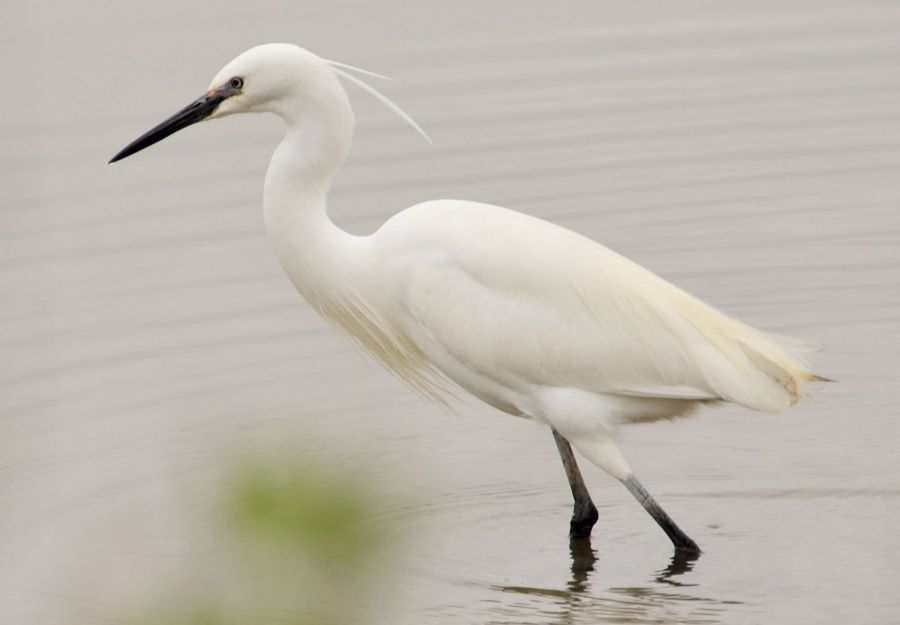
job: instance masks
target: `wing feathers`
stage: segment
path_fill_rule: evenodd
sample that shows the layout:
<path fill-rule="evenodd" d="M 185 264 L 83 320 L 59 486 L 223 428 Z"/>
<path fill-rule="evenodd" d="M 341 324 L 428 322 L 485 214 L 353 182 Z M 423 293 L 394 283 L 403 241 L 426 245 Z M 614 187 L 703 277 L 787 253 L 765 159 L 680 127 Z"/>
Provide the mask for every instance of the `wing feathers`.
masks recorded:
<path fill-rule="evenodd" d="M 600 394 L 642 398 L 705 401 L 721 399 L 764 411 L 782 411 L 800 399 L 806 383 L 817 378 L 803 362 L 800 344 L 787 339 L 769 336 L 724 314 L 622 256 L 585 237 L 549 223 L 494 206 L 447 200 L 418 205 L 393 218 L 379 231 L 392 275 L 404 276 L 398 299 L 411 314 L 416 327 L 426 329 L 427 337 L 465 366 L 505 388 L 570 387 Z"/>

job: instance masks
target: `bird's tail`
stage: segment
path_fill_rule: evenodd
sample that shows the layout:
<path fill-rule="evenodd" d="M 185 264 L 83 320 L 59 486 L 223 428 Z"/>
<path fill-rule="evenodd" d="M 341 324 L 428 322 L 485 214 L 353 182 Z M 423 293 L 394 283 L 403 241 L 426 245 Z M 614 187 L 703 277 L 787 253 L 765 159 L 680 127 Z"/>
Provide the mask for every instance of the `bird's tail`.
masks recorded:
<path fill-rule="evenodd" d="M 807 385 L 811 382 L 829 382 L 833 381 L 812 371 L 809 364 L 810 356 L 816 351 L 815 347 L 793 338 L 768 334 L 729 318 L 733 326 L 731 336 L 738 349 L 732 349 L 728 359 L 745 382 L 739 390 L 725 385 L 719 389 L 724 398 L 760 411 L 779 412 L 793 406 L 804 396 Z"/>
<path fill-rule="evenodd" d="M 807 383 L 817 381 L 832 381 L 814 373 L 808 365 L 808 356 L 815 350 L 812 346 L 794 339 L 766 334 L 747 328 L 750 332 L 737 341 L 749 361 L 763 374 L 778 384 L 786 392 L 789 405 L 795 404 L 802 397 Z"/>
<path fill-rule="evenodd" d="M 677 315 L 669 317 L 672 327 L 676 327 L 683 341 L 698 363 L 705 385 L 721 398 L 759 411 L 780 412 L 800 401 L 809 382 L 830 380 L 813 372 L 809 365 L 809 357 L 817 349 L 807 343 L 791 338 L 764 333 L 717 310 L 673 287 L 670 301 Z"/>

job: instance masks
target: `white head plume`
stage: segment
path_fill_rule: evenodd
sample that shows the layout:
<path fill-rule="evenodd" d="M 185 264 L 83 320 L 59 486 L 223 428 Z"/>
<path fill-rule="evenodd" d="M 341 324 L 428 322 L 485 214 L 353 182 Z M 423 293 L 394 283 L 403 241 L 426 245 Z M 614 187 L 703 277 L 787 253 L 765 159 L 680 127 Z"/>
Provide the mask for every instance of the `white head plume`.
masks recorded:
<path fill-rule="evenodd" d="M 350 73 L 352 71 L 376 78 L 387 80 L 392 80 L 391 78 L 364 69 L 330 60 L 322 59 L 331 66 L 332 70 L 339 76 L 351 82 L 366 91 L 381 102 L 400 117 L 430 143 L 434 143 L 427 134 L 412 117 L 386 96 L 376 89 L 358 77 Z"/>

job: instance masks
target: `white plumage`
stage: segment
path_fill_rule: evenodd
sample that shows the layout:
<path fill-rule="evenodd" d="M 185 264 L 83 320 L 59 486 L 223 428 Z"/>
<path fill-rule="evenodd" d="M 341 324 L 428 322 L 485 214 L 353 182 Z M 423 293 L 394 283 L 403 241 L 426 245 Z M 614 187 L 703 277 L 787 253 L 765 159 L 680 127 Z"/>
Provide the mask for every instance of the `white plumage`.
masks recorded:
<path fill-rule="evenodd" d="M 266 224 L 279 258 L 296 287 L 317 310 L 416 390 L 441 402 L 453 383 L 505 412 L 544 421 L 557 433 L 564 462 L 569 441 L 593 462 L 624 482 L 680 548 L 695 548 L 636 481 L 615 442 L 617 424 L 682 416 L 704 402 L 729 401 L 757 410 L 782 412 L 800 399 L 808 382 L 817 378 L 801 360 L 802 345 L 769 336 L 723 314 L 634 263 L 591 240 L 553 224 L 497 206 L 454 200 L 429 201 L 399 212 L 371 236 L 353 236 L 336 227 L 327 217 L 326 198 L 331 179 L 350 149 L 353 121 L 351 106 L 334 72 L 346 77 L 354 68 L 328 62 L 294 45 L 272 44 L 251 49 L 227 65 L 214 79 L 205 98 L 219 99 L 204 116 L 212 118 L 240 112 L 275 112 L 286 121 L 286 135 L 273 156 L 266 178 L 264 201 Z M 139 150 L 182 127 L 168 120 L 128 147 L 115 160 Z M 570 475 L 578 515 L 578 481 Z"/>
<path fill-rule="evenodd" d="M 722 399 L 760 410 L 781 411 L 795 403 L 812 375 L 790 349 L 715 310 L 634 263 L 591 240 L 547 222 L 496 206 L 446 200 L 419 204 L 393 217 L 372 237 L 373 261 L 379 264 L 392 300 L 397 304 L 398 331 L 415 338 L 414 342 L 435 361 L 442 353 L 497 384 L 528 397 L 536 387 L 572 388 L 602 394 L 639 406 L 641 400 L 674 400 L 686 405 L 646 403 L 646 411 L 659 410 L 659 417 L 675 416 L 695 401 Z"/>

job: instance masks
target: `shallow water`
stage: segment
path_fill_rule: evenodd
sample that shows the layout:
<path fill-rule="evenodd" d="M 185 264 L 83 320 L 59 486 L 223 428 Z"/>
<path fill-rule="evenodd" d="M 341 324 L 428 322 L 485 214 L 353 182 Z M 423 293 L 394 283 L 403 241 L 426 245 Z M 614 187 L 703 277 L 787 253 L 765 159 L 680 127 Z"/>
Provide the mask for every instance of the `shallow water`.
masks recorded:
<path fill-rule="evenodd" d="M 21 3 L 6 10 L 0 47 L 11 64 L 0 119 L 0 298 L 0 499 L 0 622 L 14 624 L 105 623 L 130 610 L 137 595 L 197 555 L 194 514 L 217 487 L 213 459 L 285 448 L 402 467 L 419 494 L 416 556 L 397 573 L 396 623 L 886 623 L 900 620 L 900 470 L 898 466 L 900 313 L 900 7 L 895 3 L 767 3 L 624 8 L 621 3 L 453 3 L 248 3 L 167 1 L 148 4 Z M 824 346 L 816 370 L 837 380 L 784 416 L 761 415 L 726 406 L 687 422 L 634 427 L 625 433 L 625 452 L 648 488 L 706 551 L 697 561 L 673 561 L 666 539 L 622 487 L 591 467 L 583 467 L 601 514 L 591 549 L 570 550 L 566 537 L 570 499 L 550 433 L 468 401 L 451 415 L 425 402 L 342 343 L 297 296 L 274 259 L 260 218 L 260 188 L 279 126 L 272 119 L 243 117 L 190 129 L 115 167 L 104 164 L 124 144 L 201 93 L 221 64 L 252 44 L 275 40 L 295 41 L 321 54 L 397 77 L 385 90 L 425 126 L 436 142 L 430 147 L 364 94 L 351 90 L 358 117 L 355 149 L 333 192 L 333 215 L 346 229 L 366 233 L 403 206 L 434 197 L 459 197 L 503 204 L 569 226 L 614 248 L 719 307 L 770 331 L 804 337 Z"/>

